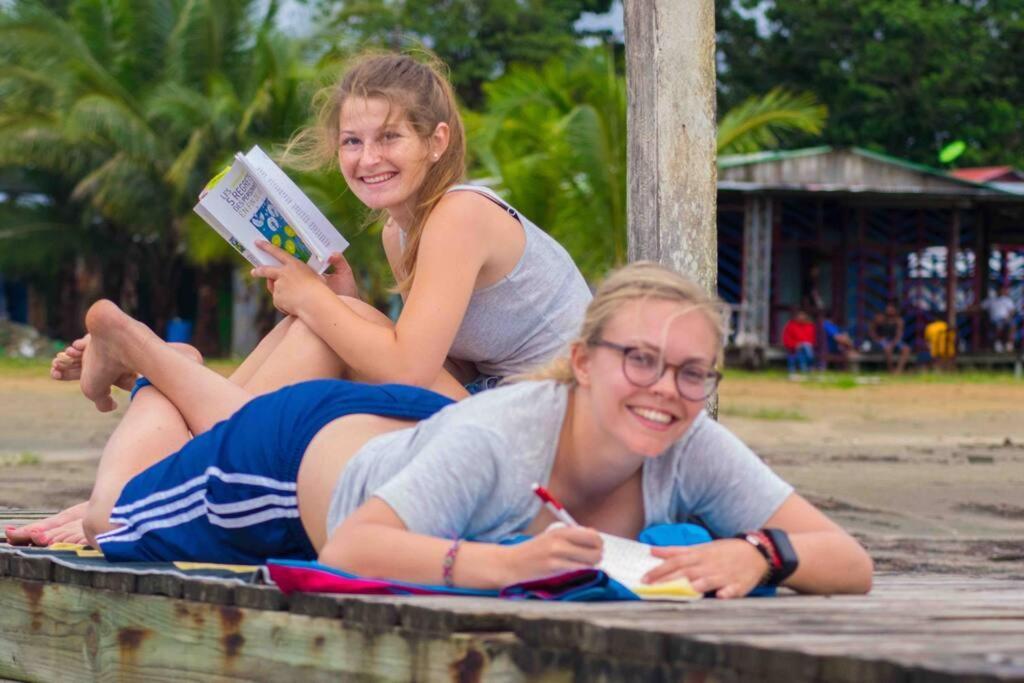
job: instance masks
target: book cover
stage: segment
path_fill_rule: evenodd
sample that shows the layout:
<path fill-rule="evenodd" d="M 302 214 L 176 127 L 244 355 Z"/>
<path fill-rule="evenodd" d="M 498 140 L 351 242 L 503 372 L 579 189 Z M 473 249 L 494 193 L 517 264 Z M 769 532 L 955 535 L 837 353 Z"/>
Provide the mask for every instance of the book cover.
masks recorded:
<path fill-rule="evenodd" d="M 195 207 L 196 212 L 253 265 L 279 265 L 276 259 L 256 246 L 257 240 L 265 239 L 309 265 L 317 274 L 325 272 L 330 254 L 345 250 L 348 243 L 307 197 L 263 151 L 255 146 L 247 155 L 237 154 L 234 164 L 211 179 Z"/>

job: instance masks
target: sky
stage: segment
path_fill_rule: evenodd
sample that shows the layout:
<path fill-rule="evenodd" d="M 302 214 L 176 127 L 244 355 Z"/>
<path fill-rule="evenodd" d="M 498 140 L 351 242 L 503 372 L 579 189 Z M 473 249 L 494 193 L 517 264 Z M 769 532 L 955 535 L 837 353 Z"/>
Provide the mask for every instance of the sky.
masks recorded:
<path fill-rule="evenodd" d="M 583 13 L 576 24 L 577 29 L 588 30 L 611 30 L 615 40 L 623 41 L 624 25 L 622 0 L 615 0 L 609 12 L 603 14 L 589 13 Z M 278 15 L 280 25 L 296 33 L 303 34 L 311 29 L 311 19 L 312 11 L 310 7 L 295 0 L 285 0 L 281 3 Z M 6 0 L 0 0 L 1 4 Z"/>

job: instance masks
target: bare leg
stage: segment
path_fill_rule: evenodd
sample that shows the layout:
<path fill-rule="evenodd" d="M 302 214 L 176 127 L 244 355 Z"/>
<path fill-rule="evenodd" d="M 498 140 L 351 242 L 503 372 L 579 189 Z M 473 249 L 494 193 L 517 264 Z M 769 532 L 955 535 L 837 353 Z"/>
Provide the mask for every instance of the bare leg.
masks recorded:
<path fill-rule="evenodd" d="M 256 347 L 230 376 L 231 381 L 237 385 L 244 386 L 248 384 L 253 376 L 268 359 L 284 338 L 295 317 L 287 316 L 278 323 L 259 343 Z"/>
<path fill-rule="evenodd" d="M 140 452 L 131 454 L 145 458 L 148 453 L 160 453 L 167 449 L 164 444 L 168 430 L 173 431 L 174 424 L 183 420 L 177 410 L 167 413 L 167 402 L 154 387 L 144 387 L 138 392 L 104 450 L 100 465 L 99 478 L 107 461 L 120 460 L 124 457 L 109 455 L 113 446 L 119 443 L 134 443 Z M 68 508 L 53 516 L 19 528 L 8 527 L 5 531 L 9 542 L 16 545 L 32 543 L 41 547 L 61 542 L 82 544 L 88 542 L 82 525 L 88 503 L 84 502 Z M 171 344 L 175 351 L 194 363 L 202 365 L 202 357 L 198 350 L 186 344 Z M 135 474 L 129 462 L 128 467 L 130 473 L 124 481 Z M 149 410 L 155 411 L 152 419 L 145 419 Z M 115 470 L 124 469 L 115 464 L 106 466 Z M 118 487 L 110 503 L 111 507 L 117 495 Z M 162 400 L 153 400 L 154 396 Z"/>
<path fill-rule="evenodd" d="M 114 528 L 109 521 L 111 511 L 125 484 L 133 477 L 181 448 L 190 438 L 189 430 L 181 414 L 168 399 L 153 387 L 143 387 L 138 393 L 104 448 L 98 468 L 96 480 L 83 520 L 83 531 L 90 545 L 97 547 L 96 535 Z"/>
<path fill-rule="evenodd" d="M 242 386 L 254 395 L 265 393 L 298 381 L 322 378 L 344 378 L 362 382 L 364 378 L 347 366 L 326 343 L 301 320 L 293 319 L 284 336 L 260 366 Z M 361 300 L 348 297 L 341 297 L 350 308 L 367 321 L 383 326 L 392 327 L 393 323 L 386 315 Z M 443 369 L 433 384 L 428 388 L 458 400 L 468 395 L 464 386 Z M 296 359 L 302 359 L 302 363 L 297 363 Z"/>
<path fill-rule="evenodd" d="M 905 346 L 902 346 L 899 353 L 900 353 L 896 370 L 896 374 L 902 374 L 904 371 L 907 363 L 909 359 L 910 351 L 909 347 Z"/>
<path fill-rule="evenodd" d="M 184 417 L 189 430 L 194 434 L 202 433 L 217 422 L 230 416 L 251 398 L 251 394 L 213 371 L 183 356 L 144 325 L 126 315 L 113 302 L 101 300 L 90 308 L 86 316 L 86 325 L 92 336 L 84 355 L 81 386 L 84 395 L 95 403 L 98 409 L 105 412 L 113 409 L 116 405 L 110 395 L 110 388 L 116 378 L 130 372 L 145 375 Z"/>

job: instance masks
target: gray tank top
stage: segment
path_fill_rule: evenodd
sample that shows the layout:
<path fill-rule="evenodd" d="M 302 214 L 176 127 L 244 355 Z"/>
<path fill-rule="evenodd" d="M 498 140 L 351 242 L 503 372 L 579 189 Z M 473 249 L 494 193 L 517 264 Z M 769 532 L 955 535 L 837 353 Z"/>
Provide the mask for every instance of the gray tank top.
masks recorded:
<path fill-rule="evenodd" d="M 473 191 L 487 197 L 520 222 L 525 232 L 525 248 L 519 261 L 505 277 L 490 286 L 474 291 L 449 353 L 453 359 L 473 362 L 480 374 L 504 377 L 531 370 L 555 357 L 578 333 L 591 293 L 584 279 L 567 251 L 556 241 L 509 205 L 489 188 L 471 185 L 455 185 L 447 191 Z M 401 246 L 404 251 L 404 234 L 399 232 Z"/>

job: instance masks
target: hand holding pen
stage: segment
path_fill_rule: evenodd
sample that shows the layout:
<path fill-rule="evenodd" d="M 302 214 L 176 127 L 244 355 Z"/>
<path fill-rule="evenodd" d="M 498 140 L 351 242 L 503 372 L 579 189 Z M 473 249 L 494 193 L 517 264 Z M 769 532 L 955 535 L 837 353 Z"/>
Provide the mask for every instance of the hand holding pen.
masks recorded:
<path fill-rule="evenodd" d="M 543 501 L 545 507 L 560 521 L 571 527 L 578 527 L 580 526 L 564 507 L 561 503 L 556 500 L 546 489 L 538 483 L 533 483 L 532 488 L 533 492 Z"/>
<path fill-rule="evenodd" d="M 557 500 L 542 486 L 534 484 L 532 490 L 543 502 L 545 506 L 564 526 L 553 527 L 525 542 L 507 548 L 510 559 L 510 583 L 540 578 L 572 571 L 592 568 L 600 562 L 603 550 L 603 542 L 599 534 L 592 529 L 581 527 Z"/>

